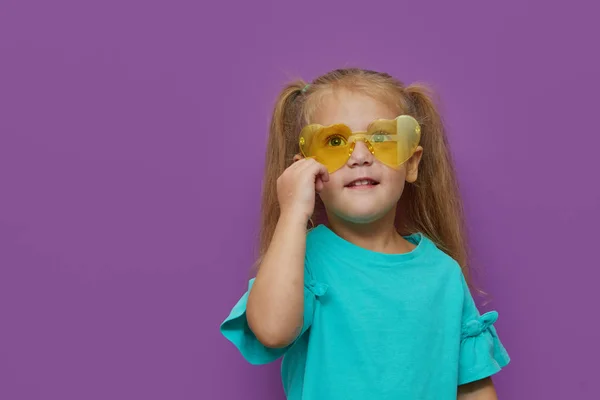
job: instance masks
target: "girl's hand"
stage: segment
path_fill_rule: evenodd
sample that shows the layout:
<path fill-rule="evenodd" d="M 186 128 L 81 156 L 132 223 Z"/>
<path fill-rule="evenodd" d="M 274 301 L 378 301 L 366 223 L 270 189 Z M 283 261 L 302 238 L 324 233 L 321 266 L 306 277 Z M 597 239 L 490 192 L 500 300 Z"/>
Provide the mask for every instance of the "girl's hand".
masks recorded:
<path fill-rule="evenodd" d="M 312 159 L 303 158 L 295 162 L 284 171 L 277 181 L 277 194 L 282 216 L 286 215 L 289 216 L 300 217 L 307 222 L 313 213 L 315 204 L 315 195 L 323 189 L 323 182 L 327 182 L 329 178 L 328 172 L 325 166 Z"/>

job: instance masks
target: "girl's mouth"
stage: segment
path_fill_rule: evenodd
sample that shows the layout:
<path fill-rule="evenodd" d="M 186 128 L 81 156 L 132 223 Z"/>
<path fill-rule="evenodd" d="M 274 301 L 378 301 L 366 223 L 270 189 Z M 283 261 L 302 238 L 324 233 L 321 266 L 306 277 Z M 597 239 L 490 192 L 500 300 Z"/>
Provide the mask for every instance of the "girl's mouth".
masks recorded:
<path fill-rule="evenodd" d="M 366 189 L 371 188 L 379 184 L 379 182 L 373 179 L 369 178 L 361 178 L 352 181 L 346 185 L 345 186 L 346 188 L 357 189 Z"/>

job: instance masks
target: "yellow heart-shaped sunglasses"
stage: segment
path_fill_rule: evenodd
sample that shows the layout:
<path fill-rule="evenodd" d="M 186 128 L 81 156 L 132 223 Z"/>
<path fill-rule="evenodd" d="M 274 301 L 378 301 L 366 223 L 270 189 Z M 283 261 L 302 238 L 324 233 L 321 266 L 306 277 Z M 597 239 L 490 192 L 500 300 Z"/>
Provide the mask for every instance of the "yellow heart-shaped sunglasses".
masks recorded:
<path fill-rule="evenodd" d="M 312 124 L 305 126 L 300 133 L 299 144 L 302 155 L 307 158 L 313 158 L 325 166 L 329 173 L 336 171 L 348 161 L 355 147 L 356 141 L 363 141 L 377 160 L 394 169 L 398 168 L 412 156 L 419 144 L 422 129 L 416 119 L 408 115 L 401 115 L 392 120 L 377 119 L 368 126 L 367 131 L 361 131 L 353 132 L 346 124 L 335 124 L 327 126 Z"/>

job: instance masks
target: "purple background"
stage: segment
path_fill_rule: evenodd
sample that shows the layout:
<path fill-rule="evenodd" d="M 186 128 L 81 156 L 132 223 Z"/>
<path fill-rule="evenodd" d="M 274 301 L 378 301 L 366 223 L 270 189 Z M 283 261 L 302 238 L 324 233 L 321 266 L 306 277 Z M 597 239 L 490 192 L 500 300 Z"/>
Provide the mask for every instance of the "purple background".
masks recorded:
<path fill-rule="evenodd" d="M 492 307 L 501 313 L 497 328 L 514 361 L 495 379 L 501 399 L 589 399 L 597 382 L 599 346 L 597 286 L 600 266 L 597 255 L 600 218 L 598 111 L 598 9 L 579 1 L 453 1 L 233 2 L 110 0 L 91 2 L 2 0 L 0 7 L 0 400 L 61 399 L 282 399 L 277 364 L 252 368 L 219 333 L 218 326 L 245 288 L 255 249 L 263 156 L 268 120 L 275 97 L 284 80 L 299 76 L 309 80 L 332 68 L 355 65 L 387 71 L 407 82 L 429 81 L 441 95 L 468 215 L 475 260 L 483 288 L 493 295 Z"/>

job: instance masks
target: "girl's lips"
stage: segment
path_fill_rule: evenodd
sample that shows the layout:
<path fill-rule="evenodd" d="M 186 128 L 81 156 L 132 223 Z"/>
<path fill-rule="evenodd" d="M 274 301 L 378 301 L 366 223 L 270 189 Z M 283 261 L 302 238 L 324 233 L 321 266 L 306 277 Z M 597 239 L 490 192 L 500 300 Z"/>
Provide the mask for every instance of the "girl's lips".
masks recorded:
<path fill-rule="evenodd" d="M 379 182 L 369 178 L 364 178 L 362 179 L 354 180 L 344 187 L 355 191 L 361 191 L 370 190 L 374 188 L 378 185 L 379 185 Z"/>
<path fill-rule="evenodd" d="M 378 184 L 366 184 L 368 185 L 350 186 L 346 186 L 345 188 L 352 190 L 367 190 L 375 188 Z"/>
<path fill-rule="evenodd" d="M 352 181 L 346 185 L 345 186 L 345 187 L 353 189 L 362 188 L 366 188 L 373 187 L 379 184 L 379 182 L 371 178 L 367 177 L 362 177 L 360 178 Z"/>

